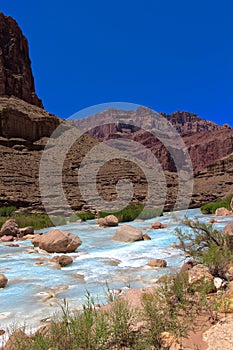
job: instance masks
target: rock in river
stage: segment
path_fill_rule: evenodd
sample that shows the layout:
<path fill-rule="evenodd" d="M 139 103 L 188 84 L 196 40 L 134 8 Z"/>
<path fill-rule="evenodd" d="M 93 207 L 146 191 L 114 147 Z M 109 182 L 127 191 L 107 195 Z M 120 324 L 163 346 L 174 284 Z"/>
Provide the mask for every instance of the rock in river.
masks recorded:
<path fill-rule="evenodd" d="M 70 253 L 76 251 L 76 250 L 82 243 L 82 242 L 78 236 L 74 234 L 56 229 L 43 234 L 38 236 L 31 240 L 33 245 L 50 253 Z"/>
<path fill-rule="evenodd" d="M 117 229 L 117 230 L 114 236 L 113 235 L 113 240 L 115 240 L 123 242 L 132 242 L 139 241 L 143 240 L 143 236 L 142 231 L 132 226 L 125 224 L 124 225 Z"/>

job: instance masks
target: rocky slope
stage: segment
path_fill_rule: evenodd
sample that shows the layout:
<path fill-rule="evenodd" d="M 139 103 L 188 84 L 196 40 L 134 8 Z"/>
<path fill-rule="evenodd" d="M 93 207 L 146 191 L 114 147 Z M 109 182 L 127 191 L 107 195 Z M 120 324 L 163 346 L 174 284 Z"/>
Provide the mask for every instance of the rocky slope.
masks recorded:
<path fill-rule="evenodd" d="M 0 205 L 14 205 L 18 207 L 28 208 L 31 212 L 44 210 L 41 202 L 39 184 L 39 170 L 41 157 L 48 138 L 61 122 L 61 120 L 43 109 L 41 102 L 35 94 L 34 81 L 32 75 L 27 42 L 16 22 L 11 18 L 0 13 L 0 165 Z M 124 139 L 128 139 L 146 147 L 150 152 L 132 151 L 137 158 L 151 162 L 151 154 L 155 155 L 162 167 L 165 176 L 163 180 L 167 189 L 165 208 L 171 208 L 176 198 L 178 190 L 176 168 L 169 149 L 163 143 L 167 137 L 173 146 L 177 156 L 182 156 L 182 148 L 177 140 L 177 136 L 163 130 L 164 126 L 161 116 L 153 117 L 152 112 L 149 108 L 140 107 L 135 111 L 124 111 L 109 109 L 96 115 L 77 122 L 78 126 L 89 131 L 77 140 L 67 153 L 63 168 L 63 191 L 74 210 L 86 210 L 88 206 L 77 185 L 77 177 L 81 162 L 91 149 L 100 142 L 111 139 L 119 139 L 124 150 Z M 190 154 L 194 171 L 194 191 L 191 204 L 192 208 L 202 203 L 223 196 L 233 191 L 233 129 L 226 125 L 219 126 L 212 122 L 200 119 L 197 115 L 186 112 L 175 112 L 170 115 L 162 114 L 174 127 L 181 136 Z M 133 183 L 133 195 L 134 201 L 143 202 L 147 199 L 148 183 L 157 180 L 152 178 L 147 179 L 143 170 L 133 162 L 121 159 L 106 160 L 106 153 L 102 152 L 97 158 L 90 162 L 90 173 L 96 166 L 101 165 L 97 175 L 96 187 L 100 195 L 107 200 L 116 199 L 118 195 L 116 185 L 119 180 L 127 179 Z M 59 179 L 51 168 L 52 174 L 55 181 L 54 187 L 55 191 L 52 210 L 55 213 L 63 213 L 55 197 L 60 195 L 61 189 L 56 184 Z M 88 173 L 85 179 L 85 188 L 89 189 L 93 182 Z M 153 195 L 152 201 L 156 204 L 159 199 L 160 193 Z M 54 159 L 54 169 L 59 159 L 59 153 Z M 97 118 L 102 121 L 100 126 L 94 124 Z"/>

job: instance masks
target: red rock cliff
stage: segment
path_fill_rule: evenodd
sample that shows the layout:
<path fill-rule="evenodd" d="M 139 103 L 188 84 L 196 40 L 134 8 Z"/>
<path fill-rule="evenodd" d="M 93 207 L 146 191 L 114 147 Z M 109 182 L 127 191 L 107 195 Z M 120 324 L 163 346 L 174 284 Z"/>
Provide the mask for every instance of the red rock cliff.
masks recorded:
<path fill-rule="evenodd" d="M 0 12 L 0 96 L 15 96 L 29 103 L 43 108 L 42 101 L 37 96 L 35 92 L 34 78 L 33 77 L 31 67 L 31 62 L 29 56 L 28 42 L 17 23 L 13 18 L 6 16 Z"/>

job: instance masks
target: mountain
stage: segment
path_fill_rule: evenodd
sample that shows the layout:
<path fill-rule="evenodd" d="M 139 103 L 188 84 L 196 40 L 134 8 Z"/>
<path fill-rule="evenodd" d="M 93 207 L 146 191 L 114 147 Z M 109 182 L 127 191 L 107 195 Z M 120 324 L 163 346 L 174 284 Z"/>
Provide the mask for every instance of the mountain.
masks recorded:
<path fill-rule="evenodd" d="M 134 111 L 123 111 L 115 109 L 109 109 L 84 119 L 72 122 L 84 131 L 67 152 L 63 167 L 63 188 L 57 186 L 60 179 L 55 170 L 60 158 L 59 152 L 53 159 L 54 167 L 47 169 L 54 181 L 50 188 L 53 193 L 51 197 L 51 213 L 62 213 L 63 209 L 57 199 L 63 190 L 71 207 L 76 210 L 87 210 L 89 206 L 77 183 L 77 177 L 80 169 L 81 163 L 93 148 L 108 140 L 117 141 L 124 151 L 125 140 L 142 145 L 143 149 L 133 149 L 134 156 L 152 165 L 153 154 L 157 159 L 164 173 L 164 181 L 167 191 L 165 208 L 169 209 L 173 207 L 178 191 L 177 168 L 183 163 L 174 162 L 172 155 L 172 148 L 177 159 L 182 158 L 182 144 L 178 141 L 181 137 L 189 153 L 194 173 L 194 187 L 190 207 L 197 207 L 201 204 L 233 192 L 233 129 L 227 125 L 220 126 L 210 121 L 203 120 L 193 113 L 178 111 L 171 114 L 162 113 L 155 115 L 150 108 L 140 107 Z M 18 208 L 24 208 L 31 212 L 43 212 L 44 208 L 42 204 L 39 186 L 40 163 L 46 143 L 53 132 L 58 126 L 62 124 L 62 120 L 43 109 L 42 101 L 36 95 L 29 54 L 27 41 L 15 20 L 0 13 L 0 205 L 14 205 Z M 105 199 L 110 201 L 117 198 L 117 184 L 119 180 L 128 179 L 133 183 L 133 200 L 137 202 L 145 202 L 148 190 L 148 183 L 156 181 L 150 177 L 146 178 L 145 172 L 135 163 L 123 158 L 118 158 L 111 147 L 106 146 L 102 153 L 88 163 L 90 168 L 84 179 L 84 187 L 88 196 L 93 194 L 87 192 L 93 184 L 91 174 L 99 165 L 96 188 L 98 193 Z M 176 133 L 164 130 L 164 120 L 172 124 Z M 157 201 L 161 193 L 154 193 L 152 200 Z M 106 157 L 108 151 L 112 156 L 112 160 Z M 63 131 L 66 132 L 68 126 L 64 125 Z M 170 147 L 165 147 L 168 138 Z M 95 124 L 97 119 L 102 123 Z M 50 150 L 55 146 L 50 145 Z"/>

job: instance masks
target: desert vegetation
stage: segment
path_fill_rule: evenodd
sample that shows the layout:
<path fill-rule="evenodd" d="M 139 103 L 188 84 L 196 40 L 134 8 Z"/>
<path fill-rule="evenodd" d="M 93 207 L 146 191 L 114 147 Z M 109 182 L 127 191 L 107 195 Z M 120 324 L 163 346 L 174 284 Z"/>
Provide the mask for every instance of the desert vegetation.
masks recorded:
<path fill-rule="evenodd" d="M 135 220 L 136 218 L 144 220 L 154 218 L 163 215 L 163 212 L 161 208 L 144 208 L 144 205 L 142 204 L 130 203 L 128 206 L 121 210 L 117 212 L 113 212 L 109 211 L 108 212 L 104 211 L 100 211 L 98 212 L 98 216 L 99 218 L 103 218 L 109 215 L 113 214 L 118 218 L 119 222 L 129 222 Z"/>
<path fill-rule="evenodd" d="M 233 194 L 230 195 L 224 198 L 220 198 L 215 201 L 211 202 L 201 206 L 201 212 L 204 214 L 214 214 L 217 209 L 223 207 L 229 210 L 231 210 L 231 206 L 230 206 L 232 198 L 233 198 Z"/>

